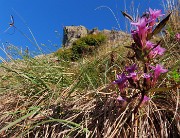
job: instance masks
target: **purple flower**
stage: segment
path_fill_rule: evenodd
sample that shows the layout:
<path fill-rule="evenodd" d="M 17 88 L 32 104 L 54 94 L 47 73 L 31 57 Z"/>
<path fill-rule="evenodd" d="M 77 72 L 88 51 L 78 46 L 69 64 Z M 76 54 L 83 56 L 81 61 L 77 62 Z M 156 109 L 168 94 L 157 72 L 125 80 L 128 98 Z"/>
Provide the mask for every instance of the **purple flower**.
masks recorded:
<path fill-rule="evenodd" d="M 166 50 L 165 48 L 160 47 L 160 45 L 157 46 L 157 47 L 153 49 L 158 55 L 163 55 Z"/>
<path fill-rule="evenodd" d="M 143 101 L 144 102 L 146 102 L 150 100 L 150 98 L 145 95 Z"/>
<path fill-rule="evenodd" d="M 137 79 L 137 73 L 133 72 L 131 73 L 126 77 L 128 78 L 132 78 L 135 82 Z"/>
<path fill-rule="evenodd" d="M 120 102 L 122 107 L 125 107 L 127 102 L 126 99 L 125 99 L 120 96 L 117 98 L 118 103 L 119 102 Z"/>
<path fill-rule="evenodd" d="M 127 100 L 123 99 L 120 95 L 117 99 L 119 101 L 125 101 Z"/>
<path fill-rule="evenodd" d="M 157 9 L 151 10 L 153 9 L 149 8 L 150 15 L 150 19 L 153 20 L 155 20 L 159 17 L 164 15 L 165 14 L 161 14 L 162 10 L 155 10 Z"/>
<path fill-rule="evenodd" d="M 139 18 L 138 21 L 139 22 L 133 22 L 130 24 L 137 26 L 137 30 L 135 31 L 139 34 L 138 35 L 142 42 L 142 46 L 144 46 L 145 42 L 146 42 L 147 32 L 149 28 L 147 27 L 148 21 L 146 17 L 141 17 L 143 18 Z"/>
<path fill-rule="evenodd" d="M 147 73 L 145 73 L 142 75 L 144 76 L 142 77 L 147 79 L 151 77 L 151 75 Z"/>
<path fill-rule="evenodd" d="M 147 73 L 146 73 L 142 74 L 142 75 L 145 80 L 145 84 L 148 89 L 150 85 L 151 87 L 151 74 Z"/>
<path fill-rule="evenodd" d="M 128 73 L 133 73 L 137 68 L 135 63 L 134 65 L 126 67 L 125 68 Z"/>
<path fill-rule="evenodd" d="M 162 11 L 160 10 L 152 10 L 150 7 L 149 10 L 150 14 L 149 12 L 150 16 L 149 23 L 149 26 L 153 27 L 157 18 L 164 15 L 165 14 L 161 14 Z M 151 28 L 150 30 L 152 31 Z"/>
<path fill-rule="evenodd" d="M 142 102 L 140 106 L 142 107 L 151 99 L 147 96 L 145 94 Z M 141 98 L 141 95 L 138 97 Z"/>
<path fill-rule="evenodd" d="M 149 97 L 145 95 L 141 104 L 141 106 L 142 106 L 150 100 L 150 98 Z"/>
<path fill-rule="evenodd" d="M 152 50 L 149 54 L 150 59 L 151 58 L 154 58 L 158 55 L 163 55 L 166 50 L 165 48 L 160 47 L 160 46 L 159 44 L 156 48 L 152 49 Z"/>
<path fill-rule="evenodd" d="M 117 84 L 119 88 L 120 91 L 123 92 L 124 87 L 125 89 L 127 77 L 126 76 L 123 72 L 121 75 L 117 75 L 117 80 L 114 81 L 113 84 Z"/>
<path fill-rule="evenodd" d="M 159 75 L 160 73 L 164 73 L 168 71 L 169 70 L 162 68 L 164 67 L 159 64 L 157 64 L 156 67 L 150 66 L 155 72 L 156 75 Z"/>
<path fill-rule="evenodd" d="M 138 22 L 134 23 L 136 22 L 132 22 L 131 24 L 137 26 L 139 30 L 140 29 L 144 29 L 146 27 L 147 23 L 147 18 L 143 17 L 144 18 L 138 18 Z"/>
<path fill-rule="evenodd" d="M 175 36 L 177 41 L 180 41 L 180 33 L 177 33 Z"/>
<path fill-rule="evenodd" d="M 150 66 L 152 69 L 153 71 L 154 69 L 154 75 L 153 82 L 155 83 L 160 75 L 161 73 L 165 73 L 169 70 L 163 68 L 163 66 L 162 66 L 158 64 L 157 63 L 156 67 Z"/>
<path fill-rule="evenodd" d="M 134 64 L 131 66 L 125 67 L 126 71 L 130 74 L 126 77 L 128 78 L 132 78 L 135 82 L 137 79 L 137 73 L 136 73 L 133 71 L 137 70 L 136 64 Z"/>
<path fill-rule="evenodd" d="M 146 42 L 146 47 L 148 50 L 153 48 L 156 44 L 153 43 L 149 41 Z"/>

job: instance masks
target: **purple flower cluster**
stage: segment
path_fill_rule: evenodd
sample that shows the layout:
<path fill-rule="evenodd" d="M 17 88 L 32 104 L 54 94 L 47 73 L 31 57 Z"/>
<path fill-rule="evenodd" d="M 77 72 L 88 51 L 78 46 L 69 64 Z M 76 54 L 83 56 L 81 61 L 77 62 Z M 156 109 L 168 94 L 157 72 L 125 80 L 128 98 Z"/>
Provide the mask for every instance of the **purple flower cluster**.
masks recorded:
<path fill-rule="evenodd" d="M 137 19 L 137 22 L 131 22 L 132 28 L 131 32 L 134 43 L 132 43 L 132 49 L 134 50 L 136 59 L 143 62 L 144 67 L 143 68 L 143 69 L 139 67 L 137 63 L 132 65 L 132 66 L 125 67 L 124 73 L 117 75 L 117 79 L 112 83 L 117 84 L 121 95 L 125 93 L 125 88 L 130 87 L 135 89 L 139 91 L 140 93 L 138 94 L 140 99 L 142 99 L 141 103 L 143 103 L 151 99 L 145 95 L 149 94 L 147 92 L 157 84 L 159 76 L 163 73 L 166 73 L 168 70 L 163 67 L 161 64 L 153 65 L 153 60 L 159 56 L 162 56 L 166 50 L 167 49 L 160 47 L 160 42 L 156 44 L 150 41 L 148 36 L 152 33 L 156 23 L 157 18 L 158 18 L 165 15 L 161 13 L 161 10 L 152 10 L 150 7 L 148 12 L 143 16 L 142 17 Z M 119 96 L 118 99 L 120 101 L 126 101 L 127 97 L 123 97 Z M 142 59 L 139 60 L 138 56 Z"/>
<path fill-rule="evenodd" d="M 153 44 L 152 42 L 148 41 L 148 34 L 152 33 L 152 30 L 155 24 L 157 18 L 162 16 L 165 14 L 161 14 L 161 10 L 151 10 L 153 9 L 149 8 L 149 13 L 147 13 L 145 14 L 149 16 L 144 16 L 140 18 L 139 18 L 137 22 L 132 22 L 131 24 L 136 27 L 135 28 L 134 30 L 131 30 L 132 36 L 134 40 L 136 45 L 135 44 L 134 49 L 141 49 L 143 53 L 148 53 L 147 57 L 151 59 L 158 55 L 162 55 L 165 51 L 166 50 L 159 45 Z M 150 50 L 152 52 L 146 52 Z"/>

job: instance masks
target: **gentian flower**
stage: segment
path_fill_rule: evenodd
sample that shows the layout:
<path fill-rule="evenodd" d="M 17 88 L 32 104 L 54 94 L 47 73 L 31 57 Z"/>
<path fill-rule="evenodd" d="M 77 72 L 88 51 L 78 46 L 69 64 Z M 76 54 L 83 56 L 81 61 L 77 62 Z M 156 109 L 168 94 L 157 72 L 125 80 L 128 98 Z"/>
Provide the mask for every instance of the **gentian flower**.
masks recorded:
<path fill-rule="evenodd" d="M 145 94 L 142 102 L 141 105 L 141 107 L 145 105 L 145 103 L 146 103 L 150 100 L 152 99 L 147 96 Z M 141 95 L 139 97 L 141 100 Z"/>
<path fill-rule="evenodd" d="M 126 99 L 125 99 L 120 96 L 117 98 L 118 103 L 119 102 L 120 102 L 122 107 L 125 107 L 127 103 Z"/>
<path fill-rule="evenodd" d="M 137 26 L 139 30 L 142 29 L 144 29 L 146 27 L 147 23 L 147 18 L 143 17 L 142 18 L 138 18 L 138 22 L 134 23 L 136 22 L 132 22 L 131 24 Z"/>
<path fill-rule="evenodd" d="M 119 101 L 125 101 L 127 100 L 123 99 L 120 95 L 117 99 Z"/>
<path fill-rule="evenodd" d="M 165 73 L 169 70 L 163 68 L 163 66 L 162 66 L 158 64 L 157 63 L 156 67 L 150 66 L 152 69 L 153 71 L 154 69 L 154 76 L 153 81 L 155 84 L 157 80 L 161 73 Z"/>
<path fill-rule="evenodd" d="M 149 10 L 149 16 L 150 14 L 149 21 L 149 27 L 150 27 L 148 31 L 148 32 L 152 32 L 152 28 L 155 24 L 157 18 L 164 15 L 165 14 L 161 14 L 162 11 L 160 10 L 152 10 L 150 7 Z"/>
<path fill-rule="evenodd" d="M 141 104 L 141 106 L 142 106 L 150 100 L 150 98 L 149 97 L 145 95 Z"/>
<path fill-rule="evenodd" d="M 150 100 L 150 98 L 145 95 L 143 101 L 144 102 L 146 102 Z"/>
<path fill-rule="evenodd" d="M 138 21 L 139 22 L 134 23 L 136 22 L 132 22 L 131 24 L 137 26 L 137 30 L 135 31 L 139 34 L 138 35 L 142 42 L 142 46 L 144 46 L 145 42 L 146 42 L 147 32 L 149 28 L 147 27 L 148 21 L 146 17 L 141 17 L 143 18 L 139 18 Z"/>
<path fill-rule="evenodd" d="M 137 73 L 135 72 L 130 73 L 127 77 L 128 78 L 132 78 L 133 80 L 134 81 L 138 80 L 137 75 Z"/>
<path fill-rule="evenodd" d="M 151 77 L 151 75 L 147 73 L 145 73 L 142 75 L 144 76 L 142 77 L 147 79 Z"/>
<path fill-rule="evenodd" d="M 157 47 L 152 50 L 157 51 L 155 52 L 159 55 L 163 55 L 166 50 L 165 48 L 160 47 L 160 45 L 157 46 Z"/>
<path fill-rule="evenodd" d="M 177 33 L 175 36 L 177 41 L 180 41 L 180 33 Z"/>
<path fill-rule="evenodd" d="M 158 55 L 163 55 L 166 50 L 165 48 L 160 47 L 160 45 L 159 45 L 155 48 L 151 50 L 153 51 L 150 51 L 149 56 L 150 58 L 154 58 Z"/>
<path fill-rule="evenodd" d="M 147 97 L 149 96 L 144 95 L 143 101 L 141 103 L 140 107 L 146 106 L 144 105 L 152 98 Z M 141 95 L 139 95 L 139 99 L 141 99 Z"/>
<path fill-rule="evenodd" d="M 121 75 L 117 75 L 117 80 L 114 81 L 113 84 L 117 84 L 119 88 L 119 89 L 122 93 L 126 85 L 126 82 L 127 78 L 125 74 L 123 72 Z"/>
<path fill-rule="evenodd" d="M 153 43 L 149 41 L 146 42 L 146 47 L 148 50 L 153 48 L 156 44 Z"/>
<path fill-rule="evenodd" d="M 137 66 L 136 64 L 126 67 L 124 73 L 117 75 L 117 79 L 113 82 L 113 84 L 117 84 L 120 92 L 121 92 L 119 98 L 118 96 L 117 101 L 120 103 L 124 103 L 130 102 L 135 98 L 137 97 L 137 99 L 142 101 L 138 106 L 138 108 L 144 106 L 145 103 L 151 99 L 146 95 L 151 88 L 154 87 L 159 77 L 162 73 L 167 73 L 165 72 L 169 71 L 162 66 L 158 64 L 155 66 L 150 66 L 151 62 L 153 62 L 151 59 L 155 58 L 158 55 L 163 55 L 166 50 L 167 49 L 163 48 L 159 45 L 161 43 L 156 44 L 150 41 L 149 41 L 153 35 L 152 31 L 154 27 L 157 18 L 162 16 L 165 15 L 161 13 L 161 10 L 153 10 L 149 7 L 149 12 L 144 14 L 144 15 L 137 19 L 137 22 L 131 22 L 132 27 L 131 32 L 134 41 L 131 48 L 132 48 L 134 52 L 133 59 L 134 57 L 138 60 L 142 61 L 141 67 L 140 69 L 139 67 L 137 71 Z M 131 89 L 132 87 L 132 94 L 135 90 L 139 90 L 138 93 L 133 94 L 132 97 L 128 98 L 127 98 L 125 90 L 124 90 L 126 86 L 130 86 Z M 176 38 L 179 42 L 180 38 L 180 33 L 176 34 Z"/>
<path fill-rule="evenodd" d="M 135 63 L 134 65 L 127 67 L 125 67 L 125 68 L 128 73 L 133 73 L 137 68 Z"/>
<path fill-rule="evenodd" d="M 136 64 L 134 64 L 131 66 L 125 67 L 126 71 L 130 74 L 126 77 L 128 78 L 132 78 L 134 82 L 135 81 L 137 80 L 137 73 L 133 71 L 137 70 Z"/>
<path fill-rule="evenodd" d="M 150 25 L 153 26 L 154 26 L 155 22 L 155 20 L 159 17 L 163 16 L 165 14 L 161 14 L 162 10 L 155 10 L 157 9 L 153 10 L 150 8 L 149 7 L 150 17 L 150 21 L 151 21 Z"/>

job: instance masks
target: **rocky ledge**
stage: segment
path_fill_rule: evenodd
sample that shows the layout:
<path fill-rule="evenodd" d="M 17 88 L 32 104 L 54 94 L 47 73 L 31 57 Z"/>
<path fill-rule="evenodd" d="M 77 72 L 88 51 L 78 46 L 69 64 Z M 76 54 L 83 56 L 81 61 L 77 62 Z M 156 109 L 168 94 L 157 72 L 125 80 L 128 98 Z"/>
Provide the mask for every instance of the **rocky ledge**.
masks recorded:
<path fill-rule="evenodd" d="M 110 30 L 106 30 L 106 29 L 101 31 L 96 28 L 95 28 L 91 30 L 89 30 L 85 27 L 80 25 L 81 26 L 65 26 L 63 29 L 63 47 L 68 47 L 72 45 L 74 41 L 75 41 L 80 38 L 88 35 L 89 34 L 93 34 L 102 33 L 106 35 L 109 43 L 114 43 L 114 45 L 119 45 L 120 42 L 122 45 L 123 40 L 125 40 L 130 39 L 130 35 L 122 31 Z"/>

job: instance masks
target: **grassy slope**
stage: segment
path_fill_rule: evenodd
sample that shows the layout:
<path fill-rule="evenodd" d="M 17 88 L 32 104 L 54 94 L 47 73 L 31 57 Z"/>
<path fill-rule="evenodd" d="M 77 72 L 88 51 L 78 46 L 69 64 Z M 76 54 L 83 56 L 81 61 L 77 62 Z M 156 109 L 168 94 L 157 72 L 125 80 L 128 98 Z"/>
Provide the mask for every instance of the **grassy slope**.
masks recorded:
<path fill-rule="evenodd" d="M 19 136 L 28 137 L 63 137 L 67 136 L 72 137 L 117 137 L 121 136 L 126 137 L 132 137 L 136 135 L 144 137 L 148 135 L 151 137 L 178 137 L 180 132 L 179 127 L 179 111 L 178 107 L 179 103 L 179 88 L 176 88 L 162 92 L 155 92 L 151 94 L 152 98 L 148 104 L 138 112 L 138 116 L 135 120 L 132 111 L 137 103 L 135 101 L 129 104 L 124 108 L 120 108 L 116 101 L 116 97 L 117 88 L 110 83 L 115 79 L 115 74 L 122 71 L 125 65 L 130 64 L 130 62 L 127 57 L 128 49 L 122 46 L 130 45 L 130 40 L 125 41 L 117 47 L 113 47 L 113 43 L 107 43 L 100 47 L 98 52 L 92 56 L 85 57 L 76 62 L 55 61 L 49 56 L 38 58 L 27 59 L 19 61 L 15 60 L 8 63 L 1 64 L 0 73 L 0 137 L 15 137 Z M 165 64 L 170 71 L 157 86 L 170 87 L 180 83 L 172 77 L 173 72 L 178 70 L 180 57 L 179 44 L 172 36 L 167 35 L 167 36 L 163 38 L 163 46 L 167 48 L 167 51 L 165 56 L 159 60 Z M 173 28 L 174 33 L 179 31 L 177 26 L 175 29 Z M 173 23 L 174 19 L 173 17 L 171 23 Z M 136 129 L 138 125 L 138 132 Z"/>
<path fill-rule="evenodd" d="M 1 64 L 1 69 L 0 73 L 1 77 L 0 83 L 1 87 L 1 100 L 0 112 L 1 118 L 0 129 L 7 125 L 6 122 L 12 122 L 22 116 L 30 113 L 31 108 L 40 108 L 40 112 L 38 112 L 39 115 L 31 116 L 22 121 L 17 123 L 10 129 L 12 132 L 7 132 L 11 135 L 13 131 L 13 127 L 15 130 L 19 128 L 19 132 L 26 130 L 27 125 L 32 126 L 39 120 L 42 118 L 50 119 L 56 111 L 52 111 L 49 114 L 49 110 L 53 110 L 50 108 L 60 108 L 60 106 L 67 106 L 72 104 L 79 97 L 83 96 L 87 93 L 92 93 L 93 96 L 97 94 L 96 91 L 97 89 L 105 86 L 114 79 L 114 72 L 111 76 L 112 65 L 122 68 L 117 64 L 113 61 L 124 61 L 125 54 L 127 50 L 122 45 L 118 47 L 114 48 L 111 42 L 111 44 L 105 44 L 99 48 L 98 52 L 92 56 L 88 56 L 83 58 L 76 62 L 56 61 L 50 56 L 46 56 L 38 58 L 27 59 L 23 60 L 16 60 L 6 63 Z M 30 124 L 23 124 L 29 120 Z M 92 94 L 86 95 L 88 97 Z M 31 120 L 28 118 L 34 118 Z M 128 40 L 126 45 L 129 43 Z M 36 116 L 40 116 L 40 119 L 38 117 Z"/>

